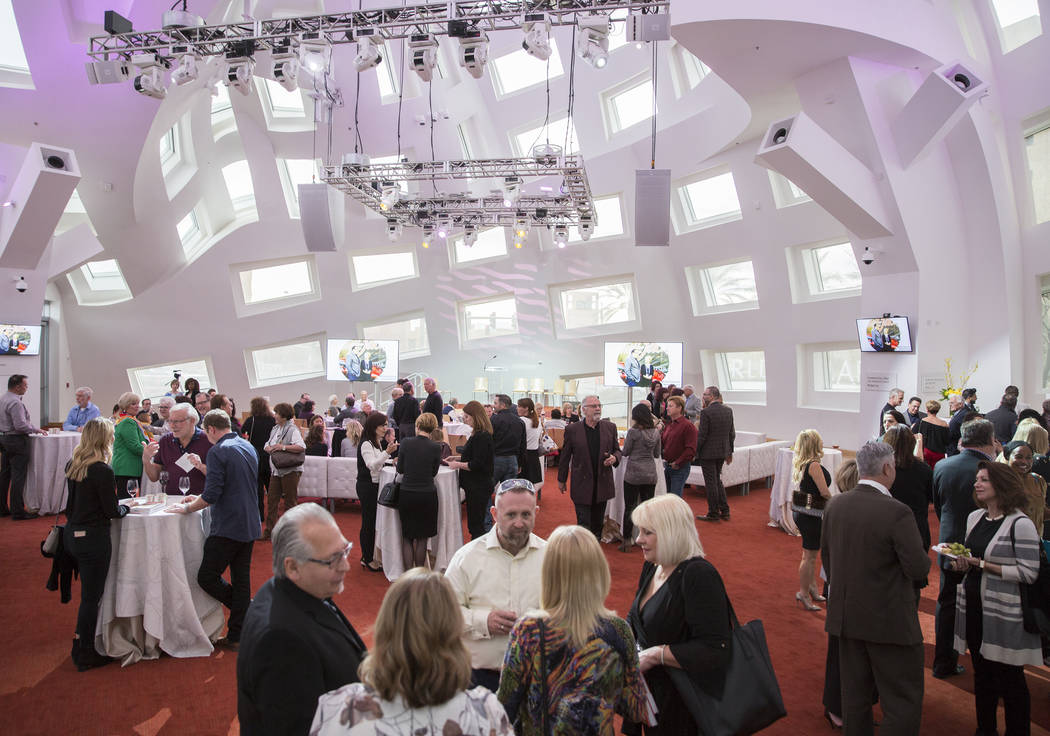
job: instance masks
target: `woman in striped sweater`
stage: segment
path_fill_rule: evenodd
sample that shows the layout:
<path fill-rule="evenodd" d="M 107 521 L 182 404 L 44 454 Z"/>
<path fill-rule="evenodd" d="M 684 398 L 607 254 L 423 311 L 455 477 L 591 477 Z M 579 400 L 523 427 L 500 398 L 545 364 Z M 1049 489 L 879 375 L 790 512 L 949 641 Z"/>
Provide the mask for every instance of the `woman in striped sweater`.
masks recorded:
<path fill-rule="evenodd" d="M 1030 697 L 1023 670 L 1025 664 L 1039 665 L 1043 663 L 1039 636 L 1024 630 L 1019 583 L 1032 583 L 1038 575 L 1040 537 L 1033 523 L 1025 514 L 1027 501 L 1020 475 L 1012 467 L 984 461 L 979 463 L 974 488 L 978 509 L 968 516 L 966 542 L 971 554 L 952 561 L 953 569 L 968 573 L 958 591 L 958 610 L 955 623 L 955 647 L 961 654 L 969 646 L 974 668 L 974 681 L 978 734 L 997 734 L 996 711 L 999 700 L 1003 699 L 1007 736 L 1017 736 L 1030 734 Z"/>

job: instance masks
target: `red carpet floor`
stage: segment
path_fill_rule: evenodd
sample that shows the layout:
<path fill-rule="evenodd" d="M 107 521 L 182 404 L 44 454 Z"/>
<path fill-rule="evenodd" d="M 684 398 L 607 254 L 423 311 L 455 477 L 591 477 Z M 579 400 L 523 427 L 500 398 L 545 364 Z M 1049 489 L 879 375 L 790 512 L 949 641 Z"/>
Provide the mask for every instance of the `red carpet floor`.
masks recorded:
<path fill-rule="evenodd" d="M 78 674 L 70 659 L 69 648 L 75 621 L 79 584 L 74 582 L 74 601 L 62 606 L 58 594 L 44 589 L 50 563 L 39 555 L 39 545 L 53 519 L 14 523 L 0 519 L 0 627 L 3 655 L 0 667 L 0 734 L 124 734 L 151 735 L 237 734 L 234 654 L 218 652 L 209 658 L 148 660 L 123 669 L 116 665 Z M 720 570 L 740 619 L 762 618 L 789 715 L 765 732 L 771 734 L 829 734 L 821 703 L 826 643 L 823 612 L 810 613 L 793 606 L 801 541 L 766 526 L 770 490 L 757 488 L 744 498 L 731 489 L 732 522 L 702 525 L 700 535 L 710 560 Z M 975 726 L 971 673 L 942 682 L 930 677 L 936 577 L 922 598 L 920 616 L 927 643 L 927 677 L 922 734 L 932 736 L 972 734 Z M 363 572 L 355 549 L 344 592 L 337 601 L 361 634 L 370 641 L 372 623 L 388 583 L 382 576 Z M 642 559 L 638 550 L 625 554 L 608 544 L 605 549 L 614 577 L 608 606 L 625 616 L 633 597 Z M 1028 680 L 1032 695 L 1033 734 L 1050 734 L 1050 670 L 1029 667 Z M 536 532 L 545 537 L 556 525 L 575 521 L 570 501 L 559 494 L 549 470 Z M 335 515 L 345 535 L 356 543 L 360 518 L 356 504 L 339 505 Z M 253 565 L 253 590 L 270 577 L 270 544 L 256 544 Z M 707 512 L 704 498 L 689 488 L 685 496 L 697 512 Z"/>

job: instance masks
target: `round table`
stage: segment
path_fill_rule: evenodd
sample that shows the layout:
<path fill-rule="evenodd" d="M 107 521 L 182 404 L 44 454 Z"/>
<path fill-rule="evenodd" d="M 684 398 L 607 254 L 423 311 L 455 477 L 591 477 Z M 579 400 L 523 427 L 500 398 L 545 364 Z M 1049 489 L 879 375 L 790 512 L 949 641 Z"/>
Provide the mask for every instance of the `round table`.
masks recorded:
<path fill-rule="evenodd" d="M 771 492 L 769 526 L 781 528 L 788 533 L 798 537 L 799 533 L 794 521 L 791 506 L 791 496 L 793 488 L 792 478 L 794 454 L 792 448 L 780 448 L 777 452 L 773 486 Z M 842 452 L 837 449 L 825 448 L 821 464 L 831 473 L 832 481 L 829 489 L 834 496 L 839 492 L 834 480 L 835 475 L 843 460 Z"/>
<path fill-rule="evenodd" d="M 434 568 L 442 572 L 446 569 L 453 555 L 463 544 L 463 537 L 460 507 L 462 495 L 458 482 L 458 471 L 441 465 L 435 480 L 438 497 L 437 535 L 428 541 L 428 550 L 435 556 Z M 397 509 L 379 505 L 377 511 L 375 545 L 377 555 L 382 562 L 384 572 L 388 580 L 394 581 L 405 571 L 401 545 L 402 541 L 400 517 Z M 387 465 L 380 471 L 379 488 L 394 480 L 395 472 L 393 465 Z"/>
<path fill-rule="evenodd" d="M 35 434 L 29 436 L 29 462 L 24 493 L 24 505 L 28 512 L 32 510 L 42 514 L 57 514 L 64 511 L 66 500 L 65 465 L 72 457 L 74 449 L 79 442 L 81 435 L 77 432 L 60 431 L 49 435 Z"/>
<path fill-rule="evenodd" d="M 108 656 L 121 658 L 123 666 L 145 659 L 157 659 L 162 651 L 174 657 L 209 656 L 213 650 L 211 642 L 221 635 L 225 622 L 221 604 L 202 590 L 196 581 L 210 524 L 210 508 L 188 514 L 174 514 L 164 510 L 166 505 L 181 502 L 182 496 L 168 496 L 166 503 L 150 509 L 139 509 L 111 523 L 112 555 L 100 607 L 95 640 L 96 650 Z"/>

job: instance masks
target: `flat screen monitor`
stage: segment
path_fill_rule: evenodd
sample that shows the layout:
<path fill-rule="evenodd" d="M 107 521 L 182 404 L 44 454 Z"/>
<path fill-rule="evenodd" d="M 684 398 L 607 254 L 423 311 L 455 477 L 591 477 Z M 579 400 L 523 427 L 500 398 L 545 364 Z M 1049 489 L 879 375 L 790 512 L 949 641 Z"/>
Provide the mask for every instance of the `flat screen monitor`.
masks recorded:
<path fill-rule="evenodd" d="M 399 344 L 397 340 L 339 339 L 329 339 L 327 345 L 327 379 L 333 381 L 370 382 L 387 381 L 391 382 L 396 381 L 398 374 Z"/>
<path fill-rule="evenodd" d="M 649 388 L 654 380 L 658 380 L 665 386 L 671 382 L 681 387 L 683 379 L 683 342 L 606 342 L 604 350 L 604 384 L 608 386 Z"/>
<path fill-rule="evenodd" d="M 14 325 L 0 324 L 0 356 L 38 355 L 40 350 L 41 335 L 42 329 L 40 325 Z"/>
<path fill-rule="evenodd" d="M 857 319 L 857 328 L 861 352 L 882 352 L 905 353 L 913 352 L 913 348 L 908 318 L 899 316 L 889 317 L 865 318 Z"/>

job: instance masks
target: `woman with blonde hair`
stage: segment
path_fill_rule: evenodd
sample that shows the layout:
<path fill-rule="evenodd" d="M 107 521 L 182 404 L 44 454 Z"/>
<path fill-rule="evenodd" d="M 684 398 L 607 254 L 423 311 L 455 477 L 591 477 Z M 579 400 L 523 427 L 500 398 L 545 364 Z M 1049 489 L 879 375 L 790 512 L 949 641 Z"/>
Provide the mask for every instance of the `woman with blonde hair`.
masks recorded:
<path fill-rule="evenodd" d="M 81 596 L 71 657 L 81 672 L 113 661 L 97 653 L 94 646 L 98 609 L 108 572 L 111 555 L 110 519 L 121 518 L 127 514 L 128 507 L 118 504 L 115 492 L 114 474 L 108 463 L 111 457 L 114 434 L 113 425 L 107 420 L 95 417 L 84 425 L 79 443 L 74 450 L 72 459 L 66 467 L 68 494 L 65 511 L 67 518 L 64 534 L 64 547 L 78 562 L 81 584 Z"/>
<path fill-rule="evenodd" d="M 462 617 L 453 589 L 443 575 L 417 568 L 405 572 L 388 590 L 376 618 L 373 647 L 359 667 L 360 683 L 353 683 L 320 696 L 310 736 L 335 736 L 341 734 L 396 734 L 406 736 L 441 736 L 452 733 L 468 736 L 512 736 L 511 722 L 494 694 L 482 687 L 470 688 L 470 656 L 462 640 Z"/>
<path fill-rule="evenodd" d="M 396 472 L 401 475 L 398 499 L 398 509 L 402 527 L 402 554 L 405 567 L 424 567 L 427 562 L 427 541 L 437 534 L 438 500 L 435 479 L 441 465 L 441 446 L 429 438 L 429 434 L 437 428 L 437 418 L 430 412 L 417 415 L 413 428 L 414 434 L 406 434 L 405 427 L 401 429 L 402 440 L 399 445 Z"/>
<path fill-rule="evenodd" d="M 1041 476 L 1050 485 L 1050 460 L 1047 456 L 1050 449 L 1050 437 L 1046 429 L 1042 427 L 1036 419 L 1023 419 L 1019 423 L 1012 440 L 1025 442 L 1031 447 L 1034 454 L 1031 472 Z"/>
<path fill-rule="evenodd" d="M 646 701 L 635 642 L 628 624 L 603 606 L 612 582 L 608 564 L 593 533 L 579 526 L 559 526 L 547 540 L 541 571 L 541 610 L 521 618 L 512 629 L 499 687 L 499 697 L 512 721 L 520 723 L 519 735 L 575 734 L 613 735 L 615 713 L 632 722 L 646 718 Z"/>
<path fill-rule="evenodd" d="M 809 611 L 821 610 L 813 601 L 823 602 L 826 598 L 819 594 L 816 577 L 817 561 L 819 555 L 823 509 L 831 496 L 831 474 L 820 464 L 823 457 L 823 444 L 821 436 L 816 430 L 807 429 L 800 432 L 795 441 L 792 478 L 794 489 L 792 499 L 793 518 L 802 536 L 803 557 L 799 567 L 799 590 L 794 597 L 799 605 Z"/>
<path fill-rule="evenodd" d="M 135 417 L 140 408 L 140 396 L 131 392 L 126 392 L 119 397 L 117 402 L 120 412 L 114 422 L 115 426 L 112 459 L 112 469 L 115 476 L 115 485 L 118 498 L 128 498 L 127 483 L 132 480 L 140 483 L 143 472 L 142 457 L 143 448 L 146 437 Z"/>
<path fill-rule="evenodd" d="M 362 437 L 363 431 L 363 426 L 361 422 L 355 419 L 345 419 L 344 425 L 345 436 L 340 446 L 340 453 L 342 457 L 346 457 L 357 458 L 357 449 Z"/>
<path fill-rule="evenodd" d="M 691 679 L 714 697 L 721 698 L 724 690 L 725 674 L 731 655 L 731 627 L 728 598 L 719 572 L 706 559 L 696 528 L 693 512 L 686 501 L 674 494 L 665 494 L 641 503 L 631 516 L 637 531 L 637 542 L 645 559 L 637 591 L 628 619 L 640 647 L 640 666 L 656 706 L 657 726 L 645 726 L 645 735 L 674 736 L 697 732 L 697 725 L 669 674 L 671 668 L 683 669 Z"/>
<path fill-rule="evenodd" d="M 473 430 L 461 449 L 459 457 L 449 459 L 448 466 L 459 471 L 459 483 L 464 492 L 467 511 L 467 525 L 472 540 L 485 534 L 485 520 L 489 502 L 493 492 L 494 446 L 491 422 L 485 408 L 480 402 L 471 400 L 463 408 L 463 421 Z"/>

